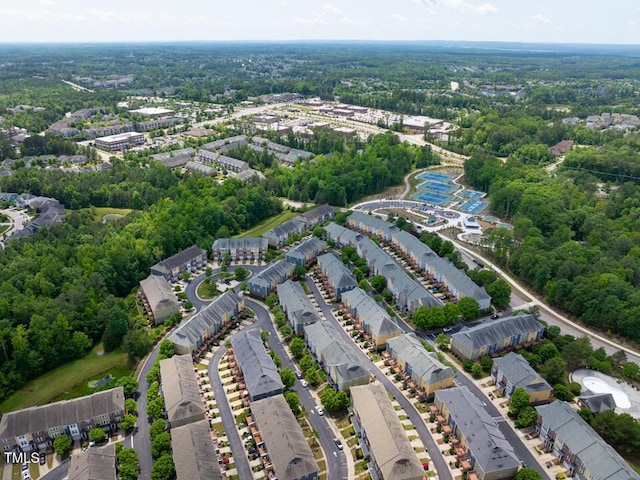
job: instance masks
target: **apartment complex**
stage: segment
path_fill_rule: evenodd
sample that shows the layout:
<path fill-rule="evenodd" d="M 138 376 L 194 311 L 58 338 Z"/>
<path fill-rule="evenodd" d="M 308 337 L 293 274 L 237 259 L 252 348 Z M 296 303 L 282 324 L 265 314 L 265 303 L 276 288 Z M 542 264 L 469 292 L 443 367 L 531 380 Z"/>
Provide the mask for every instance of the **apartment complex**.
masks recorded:
<path fill-rule="evenodd" d="M 494 359 L 493 362 L 491 375 L 499 392 L 506 397 L 510 397 L 513 392 L 517 388 L 523 388 L 530 396 L 530 404 L 537 405 L 550 402 L 552 388 L 529 364 L 522 356 L 511 351 L 507 355 Z"/>
<path fill-rule="evenodd" d="M 277 286 L 279 305 L 287 316 L 290 325 L 293 331 L 297 335 L 303 335 L 305 327 L 321 320 L 320 316 L 308 297 L 299 283 L 289 280 Z"/>
<path fill-rule="evenodd" d="M 268 249 L 268 241 L 264 238 L 260 237 L 258 238 L 220 238 L 215 240 L 213 244 L 212 251 L 213 259 L 219 262 L 223 260 L 225 255 L 229 255 L 232 262 L 261 261 Z"/>
<path fill-rule="evenodd" d="M 171 429 L 172 450 L 176 474 L 176 480 L 222 480 L 222 474 L 211 435 L 211 429 L 208 420 L 201 420 Z"/>
<path fill-rule="evenodd" d="M 326 243 L 318 238 L 313 237 L 301 243 L 288 251 L 285 255 L 286 260 L 296 265 L 308 266 L 315 261 L 319 254 L 323 252 L 326 248 Z"/>
<path fill-rule="evenodd" d="M 176 281 L 180 279 L 181 275 L 185 272 L 192 273 L 195 269 L 203 267 L 207 261 L 207 251 L 195 245 L 193 245 L 175 255 L 161 261 L 151 267 L 151 273 L 155 275 L 159 275 L 170 281 Z"/>
<path fill-rule="evenodd" d="M 160 365 L 161 389 L 164 399 L 168 425 L 172 428 L 205 419 L 205 408 L 200 396 L 199 388 L 196 379 L 192 356 L 186 353 L 185 355 L 176 355 L 170 358 L 161 360 Z"/>
<path fill-rule="evenodd" d="M 295 265 L 283 259 L 268 267 L 268 268 L 253 276 L 248 280 L 250 294 L 259 298 L 265 298 L 276 289 L 277 285 L 284 282 L 293 275 Z"/>
<path fill-rule="evenodd" d="M 140 282 L 140 293 L 146 310 L 154 324 L 160 324 L 180 311 L 180 306 L 176 295 L 171 286 L 163 277 L 155 275 L 151 275 Z"/>
<path fill-rule="evenodd" d="M 318 257 L 318 268 L 320 275 L 324 282 L 330 297 L 335 297 L 339 298 L 344 293 L 357 287 L 358 283 L 351 271 L 337 254 L 331 252 Z"/>

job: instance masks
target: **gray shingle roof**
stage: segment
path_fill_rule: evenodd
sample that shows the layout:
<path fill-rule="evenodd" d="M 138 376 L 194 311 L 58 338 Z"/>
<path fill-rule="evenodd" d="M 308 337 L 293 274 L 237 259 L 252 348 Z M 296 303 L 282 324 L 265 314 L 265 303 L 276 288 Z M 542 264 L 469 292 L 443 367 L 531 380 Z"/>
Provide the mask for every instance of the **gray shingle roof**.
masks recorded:
<path fill-rule="evenodd" d="M 504 339 L 515 335 L 536 332 L 545 327 L 534 318 L 531 314 L 503 317 L 503 318 L 489 322 L 486 322 L 471 328 L 464 328 L 459 332 L 452 335 L 452 342 L 458 342 L 473 351 L 477 350 L 483 346 L 501 343 Z"/>
<path fill-rule="evenodd" d="M 431 385 L 437 383 L 446 379 L 455 377 L 452 369 L 442 364 L 438 359 L 435 353 L 427 351 L 415 334 L 410 333 L 401 335 L 387 341 L 387 346 L 394 352 L 395 356 L 401 359 L 411 366 L 413 374 L 419 378 L 423 379 L 426 384 Z"/>
<path fill-rule="evenodd" d="M 273 283 L 280 283 L 292 274 L 294 269 L 293 264 L 282 259 L 268 267 L 268 268 L 250 278 L 249 283 L 252 284 L 267 288 L 271 287 Z"/>
<path fill-rule="evenodd" d="M 319 256 L 318 259 L 318 264 L 325 275 L 334 288 L 339 289 L 350 289 L 355 288 L 358 284 L 355 278 L 348 267 L 343 263 L 342 259 L 332 252 Z"/>
<path fill-rule="evenodd" d="M 285 256 L 286 260 L 293 259 L 298 259 L 305 261 L 315 258 L 318 254 L 326 248 L 326 243 L 315 237 L 313 237 L 301 243 L 287 252 Z"/>
<path fill-rule="evenodd" d="M 536 407 L 538 414 L 543 420 L 544 424 L 554 431 L 557 439 L 568 447 L 570 451 L 578 457 L 590 474 L 590 478 L 601 480 L 640 480 L 640 475 L 635 472 L 613 448 L 609 445 L 587 424 L 569 404 L 563 401 L 557 400 L 550 404 Z"/>
<path fill-rule="evenodd" d="M 318 472 L 318 465 L 297 421 L 282 394 L 252 402 L 251 411 L 266 444 L 272 464 L 279 480 L 289 480 L 305 478 Z"/>
<path fill-rule="evenodd" d="M 266 232 L 262 235 L 268 238 L 269 237 L 277 237 L 275 238 L 288 237 L 294 233 L 301 232 L 305 230 L 305 226 L 304 222 L 297 218 L 294 218 L 283 223 Z"/>
<path fill-rule="evenodd" d="M 315 308 L 299 283 L 290 280 L 277 286 L 277 290 L 279 302 L 284 311 L 287 315 L 290 321 L 294 326 L 296 331 L 303 326 L 321 320 Z"/>
<path fill-rule="evenodd" d="M 260 398 L 276 394 L 281 393 L 284 387 L 281 380 L 276 366 L 265 348 L 260 335 L 260 331 L 258 328 L 240 332 L 232 337 L 231 342 L 236 359 L 242 371 L 251 398 Z"/>
<path fill-rule="evenodd" d="M 384 308 L 380 305 L 369 295 L 360 288 L 356 288 L 342 294 L 342 301 L 348 304 L 350 309 L 359 321 L 364 325 L 366 330 L 373 336 L 384 337 L 398 333 L 400 333 L 400 329 L 390 317 Z"/>
<path fill-rule="evenodd" d="M 168 421 L 174 423 L 184 419 L 196 417 L 200 416 L 204 417 L 205 408 L 201 399 L 199 390 L 195 375 L 193 361 L 191 355 L 186 354 L 184 355 L 178 355 L 160 361 L 160 371 L 162 386 L 162 393 L 164 398 Z"/>
<path fill-rule="evenodd" d="M 616 407 L 615 399 L 611 393 L 601 393 L 595 394 L 588 391 L 577 397 L 579 401 L 593 412 L 598 413 L 610 410 L 614 410 Z"/>
<path fill-rule="evenodd" d="M 122 386 L 75 399 L 52 403 L 45 405 L 27 408 L 13 412 L 5 413 L 0 421 L 0 439 L 24 435 L 29 433 L 47 430 L 52 427 L 69 425 L 93 419 L 101 415 L 124 411 L 124 391 Z"/>
<path fill-rule="evenodd" d="M 258 237 L 248 237 L 246 238 L 220 238 L 215 240 L 213 246 L 213 250 L 239 250 L 243 251 L 260 250 L 266 251 L 268 248 L 268 242 L 266 238 Z"/>
<path fill-rule="evenodd" d="M 424 474 L 424 470 L 410 442 L 384 387 L 377 382 L 366 385 L 354 387 L 350 389 L 353 407 L 358 416 L 358 420 L 365 431 L 371 450 L 384 479 L 400 480 L 410 478 L 420 478 Z"/>
<path fill-rule="evenodd" d="M 445 404 L 457 427 L 462 433 L 466 439 L 468 448 L 472 455 L 485 473 L 518 468 L 520 463 L 514 452 L 513 448 L 505 438 L 494 419 L 486 412 L 480 400 L 465 387 L 457 387 L 444 390 L 438 390 L 435 394 L 436 401 Z"/>
<path fill-rule="evenodd" d="M 203 420 L 171 429 L 172 448 L 177 480 L 221 480 L 222 476 L 211 436 L 211 429 L 208 420 Z"/>
<path fill-rule="evenodd" d="M 240 297 L 230 290 L 215 299 L 215 300 L 193 316 L 182 323 L 168 338 L 172 343 L 182 345 L 192 350 L 196 348 L 206 331 L 211 335 L 219 330 L 222 326 L 225 316 L 230 316 L 237 310 L 239 305 L 242 301 Z"/>
<path fill-rule="evenodd" d="M 179 310 L 179 304 L 175 293 L 168 282 L 163 277 L 154 275 L 151 275 L 140 282 L 141 287 L 152 311 L 157 318 L 157 312 L 161 309 L 174 309 L 177 313 Z"/>
<path fill-rule="evenodd" d="M 71 461 L 68 473 L 68 480 L 116 480 L 116 467 L 115 444 L 112 443 L 102 447 L 94 447 L 71 456 Z"/>
<path fill-rule="evenodd" d="M 192 246 L 170 257 L 159 262 L 150 268 L 153 270 L 163 271 L 168 273 L 175 268 L 179 267 L 201 255 L 205 255 L 207 252 L 196 245 L 192 245 Z"/>
<path fill-rule="evenodd" d="M 333 216 L 335 212 L 335 207 L 325 204 L 316 207 L 313 209 L 299 215 L 304 219 L 308 226 L 318 224 L 321 219 Z"/>
<path fill-rule="evenodd" d="M 514 388 L 524 388 L 527 393 L 532 393 L 544 390 L 551 390 L 551 386 L 532 368 L 523 356 L 510 351 L 507 355 L 493 360 L 494 367 L 505 376 Z"/>

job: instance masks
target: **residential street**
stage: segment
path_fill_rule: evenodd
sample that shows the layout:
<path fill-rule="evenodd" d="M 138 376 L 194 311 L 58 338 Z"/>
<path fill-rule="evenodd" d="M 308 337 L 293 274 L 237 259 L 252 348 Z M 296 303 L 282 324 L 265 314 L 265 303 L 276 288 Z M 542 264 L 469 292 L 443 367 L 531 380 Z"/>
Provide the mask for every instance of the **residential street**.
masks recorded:
<path fill-rule="evenodd" d="M 432 463 L 436 470 L 440 480 L 452 480 L 452 476 L 446 463 L 432 437 L 425 423 L 420 415 L 409 401 L 397 388 L 386 375 L 373 365 L 370 358 L 355 345 L 350 337 L 342 328 L 331 312 L 332 308 L 325 301 L 314 282 L 310 278 L 306 278 L 307 284 L 313 293 L 323 313 L 328 321 L 352 350 L 365 364 L 370 366 L 370 370 L 375 376 L 394 397 L 402 407 L 414 426 L 422 442 L 429 452 Z"/>

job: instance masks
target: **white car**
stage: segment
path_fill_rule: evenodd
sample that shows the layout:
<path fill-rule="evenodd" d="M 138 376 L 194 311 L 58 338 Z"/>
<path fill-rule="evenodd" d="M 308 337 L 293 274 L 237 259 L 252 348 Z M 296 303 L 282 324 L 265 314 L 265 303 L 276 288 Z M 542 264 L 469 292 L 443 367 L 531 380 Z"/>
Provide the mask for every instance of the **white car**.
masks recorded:
<path fill-rule="evenodd" d="M 301 385 L 305 388 L 309 387 L 308 386 L 308 383 L 305 379 L 301 379 Z"/>
<path fill-rule="evenodd" d="M 324 415 L 324 411 L 321 406 L 316 406 L 315 409 L 318 415 L 320 416 Z"/>

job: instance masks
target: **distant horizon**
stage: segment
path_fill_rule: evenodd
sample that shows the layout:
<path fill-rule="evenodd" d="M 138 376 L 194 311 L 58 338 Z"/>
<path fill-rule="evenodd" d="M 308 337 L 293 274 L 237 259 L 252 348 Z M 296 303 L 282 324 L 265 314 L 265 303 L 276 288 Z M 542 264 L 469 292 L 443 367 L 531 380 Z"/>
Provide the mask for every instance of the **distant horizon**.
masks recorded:
<path fill-rule="evenodd" d="M 219 42 L 298 42 L 327 41 L 412 42 L 449 41 L 539 43 L 559 44 L 640 45 L 640 6 L 636 0 L 610 0 L 604 9 L 594 0 L 528 0 L 401 0 L 394 2 L 379 0 L 309 0 L 302 2 L 287 0 L 239 0 L 222 4 L 197 0 L 183 7 L 167 0 L 112 0 L 106 5 L 94 5 L 78 0 L 23 0 L 19 3 L 0 7 L 0 44 L 130 43 Z"/>

